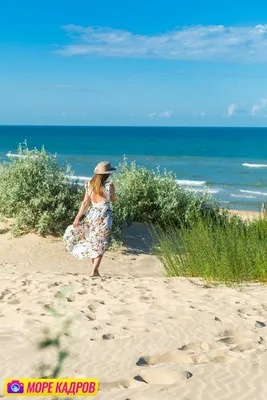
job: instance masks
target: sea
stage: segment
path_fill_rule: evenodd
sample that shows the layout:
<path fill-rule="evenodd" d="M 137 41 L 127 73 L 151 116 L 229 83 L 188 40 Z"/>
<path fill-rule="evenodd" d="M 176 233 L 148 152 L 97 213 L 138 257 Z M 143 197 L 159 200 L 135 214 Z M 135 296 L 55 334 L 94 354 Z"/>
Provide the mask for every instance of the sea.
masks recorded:
<path fill-rule="evenodd" d="M 258 211 L 263 202 L 267 201 L 267 128 L 169 127 L 85 127 L 63 126 L 0 126 L 0 161 L 7 161 L 17 155 L 18 145 L 26 140 L 29 148 L 40 148 L 44 146 L 49 153 L 57 153 L 59 163 L 63 165 L 66 161 L 73 167 L 73 179 L 78 178 L 81 182 L 88 179 L 92 176 L 95 165 L 100 161 L 107 160 L 116 166 L 122 161 L 124 156 L 133 161 L 152 170 L 158 168 L 173 172 L 176 176 L 177 183 L 190 190 L 200 193 L 204 191 L 209 193 L 221 202 L 222 207 L 241 210 Z"/>

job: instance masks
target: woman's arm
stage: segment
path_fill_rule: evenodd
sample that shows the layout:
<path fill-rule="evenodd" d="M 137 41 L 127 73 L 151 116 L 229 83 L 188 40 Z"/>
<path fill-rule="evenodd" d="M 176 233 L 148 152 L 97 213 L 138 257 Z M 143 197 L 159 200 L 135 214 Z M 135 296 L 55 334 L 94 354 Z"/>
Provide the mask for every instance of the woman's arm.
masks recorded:
<path fill-rule="evenodd" d="M 90 198 L 88 194 L 88 191 L 86 190 L 84 198 L 79 211 L 78 214 L 77 214 L 73 224 L 74 227 L 78 227 L 80 218 L 81 218 L 85 211 L 88 207 L 90 202 Z"/>
<path fill-rule="evenodd" d="M 110 196 L 111 202 L 115 203 L 116 201 L 116 195 L 115 188 L 113 183 L 111 183 L 110 186 Z"/>

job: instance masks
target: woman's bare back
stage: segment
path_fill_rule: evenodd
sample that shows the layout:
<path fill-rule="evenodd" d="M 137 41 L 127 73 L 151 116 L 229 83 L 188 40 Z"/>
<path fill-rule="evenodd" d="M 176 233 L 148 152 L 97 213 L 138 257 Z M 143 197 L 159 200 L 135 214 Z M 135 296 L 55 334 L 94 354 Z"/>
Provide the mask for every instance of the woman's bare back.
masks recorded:
<path fill-rule="evenodd" d="M 101 196 L 98 194 L 92 191 L 90 197 L 91 197 L 91 201 L 94 203 L 99 203 L 104 201 L 105 199 L 106 201 L 106 196 Z"/>

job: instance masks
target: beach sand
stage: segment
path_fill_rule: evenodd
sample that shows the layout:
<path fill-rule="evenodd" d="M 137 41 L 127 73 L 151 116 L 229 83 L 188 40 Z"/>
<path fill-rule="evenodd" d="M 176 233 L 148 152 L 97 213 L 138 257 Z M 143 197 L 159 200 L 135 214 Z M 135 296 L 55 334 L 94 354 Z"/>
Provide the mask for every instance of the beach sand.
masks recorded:
<path fill-rule="evenodd" d="M 262 213 L 261 212 L 249 211 L 233 210 L 229 210 L 229 211 L 232 215 L 236 215 L 241 217 L 242 219 L 247 220 L 253 220 L 261 217 L 262 215 Z"/>
<path fill-rule="evenodd" d="M 106 253 L 101 270 L 102 278 L 90 279 L 88 262 L 78 261 L 65 251 L 60 240 L 53 238 L 41 238 L 31 234 L 18 239 L 11 238 L 9 232 L 0 234 L 0 396 L 6 378 L 36 377 L 37 365 L 41 362 L 53 362 L 56 354 L 51 351 L 36 351 L 36 344 L 42 334 L 42 328 L 49 327 L 56 331 L 59 322 L 44 309 L 44 305 L 54 305 L 66 315 L 73 317 L 72 338 L 64 338 L 70 353 L 61 375 L 67 377 L 97 378 L 100 382 L 100 392 L 95 398 L 103 400 L 212 400 L 216 399 L 233 400 L 265 400 L 267 389 L 267 305 L 266 288 L 257 284 L 246 285 L 240 291 L 221 286 L 214 288 L 203 285 L 198 281 L 191 282 L 183 278 L 165 278 L 160 261 L 149 253 L 149 235 L 144 226 L 136 224 L 126 232 L 126 242 L 123 250 Z M 60 306 L 59 291 L 63 288 L 69 288 L 66 301 Z"/>

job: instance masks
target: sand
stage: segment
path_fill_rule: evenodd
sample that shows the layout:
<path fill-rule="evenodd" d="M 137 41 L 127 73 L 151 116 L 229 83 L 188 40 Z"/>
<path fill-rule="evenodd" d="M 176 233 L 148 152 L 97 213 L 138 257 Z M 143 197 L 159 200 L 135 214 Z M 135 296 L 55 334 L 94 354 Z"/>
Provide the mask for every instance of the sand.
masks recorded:
<path fill-rule="evenodd" d="M 233 210 L 229 210 L 229 211 L 232 215 L 236 215 L 241 217 L 244 220 L 252 220 L 260 218 L 263 214 L 261 212 L 249 211 Z"/>
<path fill-rule="evenodd" d="M 149 236 L 144 226 L 136 225 L 127 231 L 125 246 L 121 251 L 107 253 L 103 262 L 101 278 L 89 279 L 88 262 L 78 261 L 65 251 L 60 240 L 53 238 L 44 239 L 31 234 L 17 240 L 11 238 L 9 232 L 0 234 L 0 396 L 5 378 L 16 377 L 36 377 L 37 365 L 41 362 L 54 362 L 55 354 L 50 351 L 36 351 L 36 344 L 42 334 L 42 329 L 49 326 L 56 331 L 59 322 L 45 309 L 44 305 L 54 305 L 67 316 L 73 317 L 72 338 L 65 338 L 64 342 L 70 352 L 62 373 L 62 377 L 94 377 L 100 380 L 100 392 L 95 398 L 103 400 L 211 400 L 215 399 L 234 400 L 265 400 L 267 389 L 267 305 L 266 288 L 257 284 L 250 284 L 239 291 L 221 286 L 214 288 L 180 278 L 165 278 L 159 261 L 149 253 Z M 60 305 L 59 291 L 64 288 L 68 289 L 66 300 Z M 140 237 L 146 238 L 144 243 Z"/>

